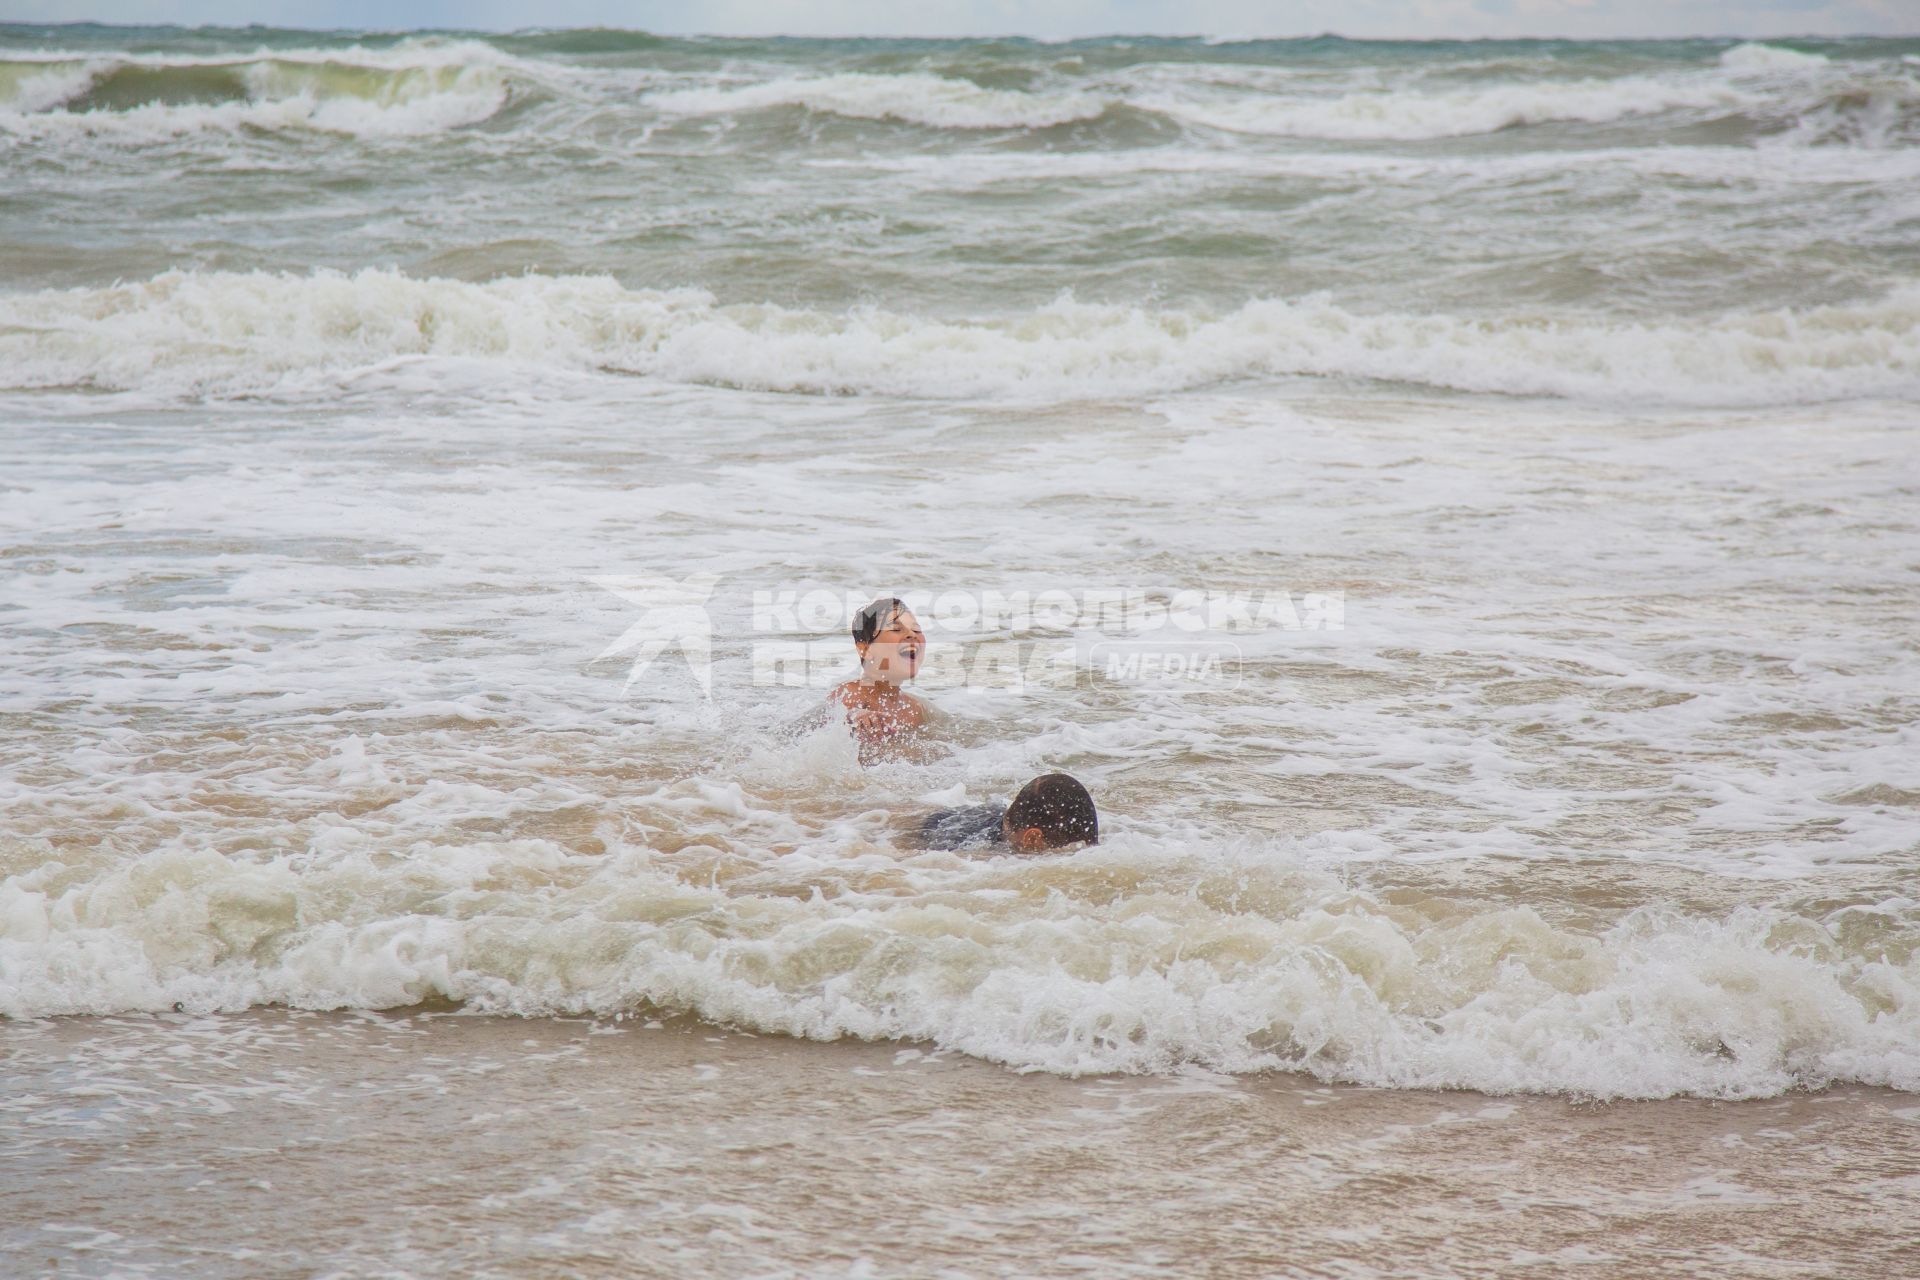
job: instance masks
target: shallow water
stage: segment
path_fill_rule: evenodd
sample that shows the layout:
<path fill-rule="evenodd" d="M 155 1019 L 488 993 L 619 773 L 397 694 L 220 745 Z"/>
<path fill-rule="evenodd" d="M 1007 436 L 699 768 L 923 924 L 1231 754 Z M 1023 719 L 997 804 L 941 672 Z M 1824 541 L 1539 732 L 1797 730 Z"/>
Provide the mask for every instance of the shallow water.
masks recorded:
<path fill-rule="evenodd" d="M 63 1021 L 2 1027 L 10 1165 L 22 1176 L 0 1235 L 0 1259 L 20 1274 L 237 1277 L 453 1274 L 467 1276 L 1162 1275 L 1384 1277 L 1557 1274 L 1862 1278 L 1910 1274 L 1920 1199 L 1912 1152 L 1920 1111 L 1912 1095 L 1852 1086 L 1743 1104 L 1690 1100 L 1593 1106 L 1555 1099 L 1334 1087 L 1296 1076 L 1049 1077 L 1013 1074 L 924 1046 L 816 1045 L 718 1032 L 704 1025 L 258 1012 L 247 1015 Z"/>
<path fill-rule="evenodd" d="M 0 1011 L 9 1017 L 461 1005 L 486 1014 L 690 1015 L 766 1034 L 909 1042 L 1048 1073 L 1305 1071 L 1325 1082 L 1601 1097 L 1777 1097 L 1834 1083 L 1920 1090 L 1920 777 L 1915 771 L 1920 576 L 1915 42 L 1446 45 L 653 41 L 616 35 L 372 38 L 3 27 L 0 63 Z M 862 770 L 840 734 L 781 732 L 821 696 L 780 663 L 818 641 L 813 681 L 847 675 L 843 613 L 803 608 L 813 590 L 831 602 L 918 592 L 934 646 L 923 690 L 947 718 L 932 758 Z M 916 811 L 996 796 L 1054 768 L 1089 782 L 1108 836 L 1096 850 L 1034 861 L 915 852 L 900 837 Z M 1125 591 L 1154 618 L 1192 592 L 1285 604 L 1201 628 L 968 615 L 986 597 Z M 693 583 L 698 624 L 660 652 L 610 651 L 650 607 L 643 577 Z M 1218 657 L 1203 673 L 1105 666 L 1104 653 Z"/>

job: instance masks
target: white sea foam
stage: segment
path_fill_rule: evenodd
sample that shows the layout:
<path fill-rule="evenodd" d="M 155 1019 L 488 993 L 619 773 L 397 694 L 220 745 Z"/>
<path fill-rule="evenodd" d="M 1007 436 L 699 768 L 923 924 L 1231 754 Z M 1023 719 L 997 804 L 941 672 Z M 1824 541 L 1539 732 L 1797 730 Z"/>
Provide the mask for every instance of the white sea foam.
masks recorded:
<path fill-rule="evenodd" d="M 1715 79 L 1630 78 L 1562 83 L 1506 83 L 1446 92 L 1397 90 L 1322 96 L 1146 96 L 1134 103 L 1190 122 L 1239 133 L 1339 140 L 1418 140 L 1484 134 L 1519 125 L 1564 121 L 1599 123 L 1678 110 L 1737 110 L 1758 100 L 1730 83 Z"/>
<path fill-rule="evenodd" d="M 1831 60 L 1822 55 L 1806 53 L 1760 43 L 1743 43 L 1723 53 L 1719 60 L 1721 66 L 1733 72 L 1766 74 L 1814 70 L 1831 66 Z"/>
<path fill-rule="evenodd" d="M 863 392 L 932 397 L 995 395 L 1054 398 L 1172 391 L 1250 378 L 1300 375 L 1402 381 L 1463 390 L 1648 403 L 1747 403 L 1903 394 L 1920 385 L 1920 286 L 1901 286 L 1876 302 L 1728 315 L 1699 322 L 1632 322 L 1553 314 L 1494 317 L 1354 313 L 1324 299 L 1254 301 L 1224 313 L 1080 303 L 1066 298 L 1024 314 L 968 320 L 939 319 L 869 308 L 833 313 L 768 305 L 723 305 L 701 290 L 629 290 L 605 277 L 520 277 L 478 285 L 368 269 L 352 276 L 172 272 L 140 285 L 0 295 L 0 368 L 10 389 L 74 386 L 194 395 L 298 390 L 402 358 L 494 358 L 574 369 L 599 368 L 684 382 L 803 392 Z"/>
<path fill-rule="evenodd" d="M 1568 81 L 1537 78 L 1500 63 L 1515 75 L 1444 91 L 1386 82 L 1378 74 L 1344 78 L 1280 67 L 1151 64 L 1036 90 L 988 89 L 967 80 L 924 72 L 795 74 L 770 70 L 764 79 L 743 80 L 741 71 L 598 70 L 514 58 L 481 42 L 424 39 L 384 48 L 282 50 L 213 56 L 35 53 L 0 62 L 0 128 L 17 135 L 51 138 L 85 135 L 150 139 L 204 130 L 311 129 L 373 136 L 443 131 L 488 118 L 522 85 L 625 83 L 628 88 L 674 83 L 640 98 L 653 111 L 680 116 L 729 115 L 786 106 L 858 119 L 893 120 L 958 131 L 1039 128 L 1098 117 L 1118 104 L 1163 114 L 1177 121 L 1248 135 L 1355 141 L 1421 140 L 1486 133 L 1521 125 L 1567 121 L 1598 123 L 1677 111 L 1795 111 L 1781 94 L 1804 91 L 1808 73 L 1837 70 L 1824 58 L 1756 44 L 1727 50 L 1715 67 L 1665 74 Z M 50 111 L 129 68 L 150 76 L 228 72 L 248 85 L 247 102 L 157 103 L 77 113 Z M 341 73 L 378 73 L 381 82 L 342 83 Z M 629 99 L 593 94 L 599 107 Z"/>
<path fill-rule="evenodd" d="M 674 114 L 711 115 L 793 106 L 855 118 L 901 120 L 933 127 L 965 129 L 1034 128 L 1093 118 L 1118 102 L 1199 125 L 1242 133 L 1340 140 L 1416 140 L 1487 133 L 1517 125 L 1557 121 L 1601 122 L 1684 109 L 1736 110 L 1764 100 L 1717 75 L 1560 82 L 1501 82 L 1441 93 L 1403 88 L 1344 92 L 1264 92 L 1241 76 L 1220 77 L 1205 67 L 1178 75 L 1154 67 L 1076 92 L 1033 92 L 983 89 L 967 81 L 917 73 L 889 75 L 855 73 L 656 93 L 645 99 L 654 108 Z M 1269 70 L 1259 84 L 1286 85 Z"/>
<path fill-rule="evenodd" d="M 30 113 L 50 110 L 85 92 L 114 65 L 110 60 L 77 58 L 68 60 L 24 61 L 0 65 L 0 116 L 9 113 Z"/>
<path fill-rule="evenodd" d="M 687 115 L 721 115 L 787 106 L 860 119 L 897 120 L 940 128 L 991 129 L 1045 127 L 1098 116 L 1109 107 L 1108 99 L 1089 93 L 1041 94 L 982 88 L 964 80 L 917 73 L 891 75 L 847 73 L 833 75 L 779 80 L 736 87 L 690 89 L 648 94 L 647 104 L 662 112 Z"/>
<path fill-rule="evenodd" d="M 1791 111 L 1774 89 L 1752 80 L 1830 67 L 1826 59 L 1762 46 L 1742 46 L 1724 55 L 1721 68 L 1665 75 L 1567 81 L 1508 79 L 1443 91 L 1401 86 L 1338 90 L 1306 84 L 1284 69 L 1150 66 L 1090 82 L 1085 90 L 1041 92 L 983 89 L 969 82 L 919 73 L 892 75 L 854 73 L 655 93 L 646 99 L 656 109 L 675 114 L 726 114 L 786 105 L 856 118 L 901 120 L 935 127 L 965 129 L 1043 127 L 1097 116 L 1118 103 L 1201 126 L 1244 134 L 1350 141 L 1414 141 L 1490 133 L 1521 125 L 1560 122 L 1601 123 L 1672 112 Z"/>
<path fill-rule="evenodd" d="M 1753 1096 L 1845 1079 L 1920 1090 L 1920 960 L 1849 948 L 1842 922 L 1751 910 L 1721 920 L 1642 910 L 1591 932 L 1556 926 L 1527 908 L 1398 910 L 1322 875 L 1287 869 L 1270 851 L 1166 856 L 1128 843 L 1060 861 L 969 864 L 941 855 L 889 872 L 884 858 L 862 875 L 888 881 L 873 892 L 741 894 L 638 849 L 587 859 L 538 840 L 419 847 L 394 860 L 335 848 L 322 857 L 238 858 L 182 849 L 99 866 L 65 866 L 55 858 L 0 883 L 0 1013 L 10 1017 L 261 1006 L 388 1008 L 447 998 L 495 1012 L 621 1014 L 662 1007 L 762 1031 L 816 1038 L 920 1039 L 1008 1065 L 1059 1072 L 1164 1071 L 1188 1064 L 1235 1072 L 1290 1068 L 1367 1084 L 1623 1096 Z M 765 873 L 782 882 L 830 873 L 795 854 Z M 718 798 L 741 821 L 739 789 Z M 39 860 L 16 846 L 8 870 Z"/>

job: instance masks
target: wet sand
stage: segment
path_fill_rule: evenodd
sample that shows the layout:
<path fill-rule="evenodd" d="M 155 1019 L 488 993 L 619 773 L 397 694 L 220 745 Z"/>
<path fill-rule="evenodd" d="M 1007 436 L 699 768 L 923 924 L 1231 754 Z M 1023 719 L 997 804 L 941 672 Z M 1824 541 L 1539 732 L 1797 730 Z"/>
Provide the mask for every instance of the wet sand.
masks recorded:
<path fill-rule="evenodd" d="M 1692 1100 L 1587 1104 L 1563 1098 L 1329 1087 L 1303 1076 L 1053 1077 L 896 1045 L 810 1042 L 724 1031 L 696 1022 L 526 1020 L 425 1012 L 320 1014 L 261 1009 L 241 1015 L 65 1019 L 0 1025 L 6 1138 L 1 1139 L 0 1273 L 8 1275 L 256 1277 L 379 1276 L 1602 1276 L 1907 1277 L 1920 1271 L 1920 1096 L 1857 1086 L 1742 1103 Z"/>

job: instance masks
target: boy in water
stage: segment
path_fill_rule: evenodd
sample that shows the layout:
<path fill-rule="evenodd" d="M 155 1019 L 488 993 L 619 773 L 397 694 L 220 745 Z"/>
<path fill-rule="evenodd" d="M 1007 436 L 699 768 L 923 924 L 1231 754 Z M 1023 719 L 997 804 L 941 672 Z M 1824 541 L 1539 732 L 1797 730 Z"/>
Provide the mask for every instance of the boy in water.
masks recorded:
<path fill-rule="evenodd" d="M 861 667 L 859 676 L 833 689 L 829 700 L 843 709 L 848 724 L 860 744 L 863 764 L 880 758 L 922 729 L 928 718 L 928 707 L 901 687 L 918 673 L 927 640 L 913 613 L 897 598 L 880 598 L 858 611 L 850 629 Z"/>
<path fill-rule="evenodd" d="M 985 848 L 1001 844 L 1019 853 L 1037 853 L 1098 843 L 1098 819 L 1091 796 L 1080 782 L 1068 775 L 1055 772 L 1032 780 L 1005 807 L 987 804 L 937 811 L 920 822 L 918 843 L 927 848 L 946 850 Z"/>

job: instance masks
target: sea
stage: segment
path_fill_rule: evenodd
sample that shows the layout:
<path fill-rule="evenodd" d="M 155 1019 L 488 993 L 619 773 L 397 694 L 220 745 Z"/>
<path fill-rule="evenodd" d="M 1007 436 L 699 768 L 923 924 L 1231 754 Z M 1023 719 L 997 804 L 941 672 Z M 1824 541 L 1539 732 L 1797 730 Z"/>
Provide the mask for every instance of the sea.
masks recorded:
<path fill-rule="evenodd" d="M 720 39 L 599 30 L 340 32 L 0 24 L 0 1114 L 0 1273 L 25 1276 L 1875 1276 L 1920 1275 L 1920 203 L 1920 39 L 1561 41 Z M 854 668 L 852 610 L 900 596 L 926 628 L 926 740 L 878 761 L 813 713 Z M 1045 857 L 917 848 L 917 818 L 1059 771 L 1094 794 L 1101 841 Z"/>

